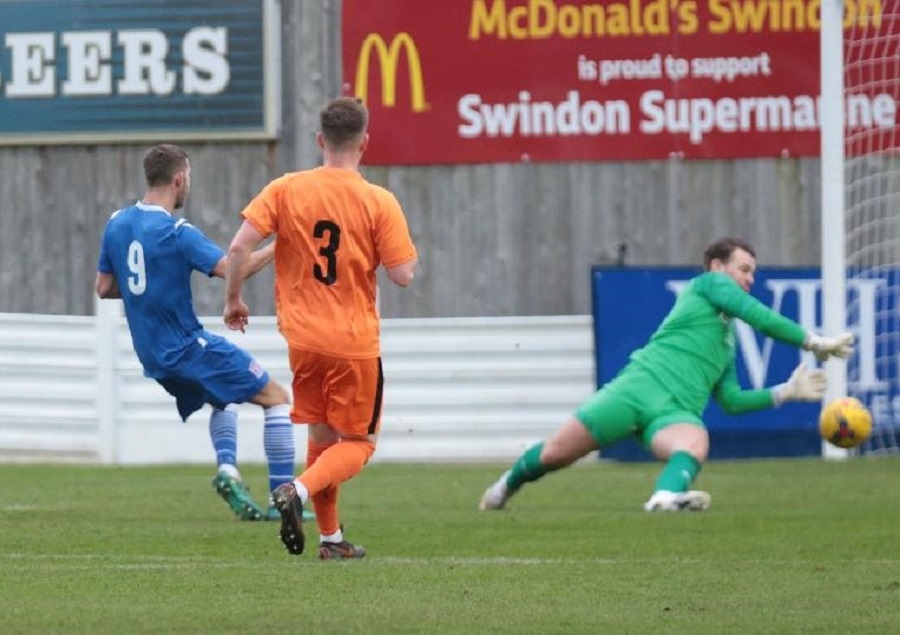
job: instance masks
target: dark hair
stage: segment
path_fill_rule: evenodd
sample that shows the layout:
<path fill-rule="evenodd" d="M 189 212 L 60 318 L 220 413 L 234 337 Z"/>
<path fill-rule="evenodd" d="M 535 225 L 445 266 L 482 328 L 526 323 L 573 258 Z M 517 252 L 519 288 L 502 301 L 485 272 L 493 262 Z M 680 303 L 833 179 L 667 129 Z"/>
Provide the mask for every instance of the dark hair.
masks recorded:
<path fill-rule="evenodd" d="M 716 259 L 720 260 L 724 262 L 728 261 L 735 250 L 740 249 L 745 251 L 755 258 L 756 256 L 755 251 L 749 243 L 739 238 L 729 237 L 724 237 L 715 241 L 708 246 L 704 253 L 703 259 L 704 269 L 709 270 L 712 261 Z"/>
<path fill-rule="evenodd" d="M 326 104 L 320 113 L 320 124 L 322 133 L 328 143 L 332 148 L 340 150 L 361 137 L 367 128 L 368 120 L 368 110 L 359 99 L 343 97 L 332 100 Z"/>
<path fill-rule="evenodd" d="M 170 184 L 173 180 L 175 175 L 187 167 L 188 155 L 184 150 L 177 146 L 169 144 L 162 144 L 150 148 L 145 154 L 143 160 L 144 173 L 147 185 L 151 187 Z"/>

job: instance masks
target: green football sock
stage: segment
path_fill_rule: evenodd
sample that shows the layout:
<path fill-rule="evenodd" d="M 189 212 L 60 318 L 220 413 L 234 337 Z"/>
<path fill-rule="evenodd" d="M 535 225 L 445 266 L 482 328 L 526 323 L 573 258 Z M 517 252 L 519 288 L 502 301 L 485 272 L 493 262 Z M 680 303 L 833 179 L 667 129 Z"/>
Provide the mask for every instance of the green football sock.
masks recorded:
<path fill-rule="evenodd" d="M 656 491 L 662 490 L 676 492 L 686 492 L 701 470 L 701 463 L 688 453 L 683 451 L 677 451 L 671 455 L 656 483 Z"/>
<path fill-rule="evenodd" d="M 514 491 L 520 488 L 524 484 L 538 480 L 546 474 L 554 469 L 550 467 L 543 465 L 540 460 L 540 455 L 545 443 L 541 442 L 527 449 L 513 466 L 507 478 L 507 486 L 510 490 Z"/>

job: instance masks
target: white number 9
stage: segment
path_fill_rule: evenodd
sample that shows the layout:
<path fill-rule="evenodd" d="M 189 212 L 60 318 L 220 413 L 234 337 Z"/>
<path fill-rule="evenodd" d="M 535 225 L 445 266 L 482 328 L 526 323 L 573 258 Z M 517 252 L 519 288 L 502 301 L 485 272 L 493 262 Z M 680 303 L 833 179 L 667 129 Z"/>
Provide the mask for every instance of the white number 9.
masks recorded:
<path fill-rule="evenodd" d="M 130 292 L 134 295 L 142 295 L 146 289 L 146 272 L 143 247 L 138 241 L 134 240 L 129 245 L 127 261 L 128 268 L 133 275 L 128 275 L 128 287 Z"/>

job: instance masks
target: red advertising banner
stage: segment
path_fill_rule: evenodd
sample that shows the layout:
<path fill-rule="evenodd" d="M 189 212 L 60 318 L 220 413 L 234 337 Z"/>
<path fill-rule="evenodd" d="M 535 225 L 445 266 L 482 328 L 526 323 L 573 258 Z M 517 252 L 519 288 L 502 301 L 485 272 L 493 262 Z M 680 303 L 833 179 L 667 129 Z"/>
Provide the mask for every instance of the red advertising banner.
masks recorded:
<path fill-rule="evenodd" d="M 362 98 L 370 108 L 372 140 L 365 161 L 370 164 L 415 164 L 683 158 L 738 158 L 818 155 L 819 148 L 819 0 L 440 0 L 343 0 L 343 72 L 345 92 Z M 898 107 L 900 92 L 900 0 L 845 0 L 845 30 L 863 43 L 865 85 L 848 86 L 847 123 L 851 130 L 875 131 L 883 150 L 899 150 Z"/>

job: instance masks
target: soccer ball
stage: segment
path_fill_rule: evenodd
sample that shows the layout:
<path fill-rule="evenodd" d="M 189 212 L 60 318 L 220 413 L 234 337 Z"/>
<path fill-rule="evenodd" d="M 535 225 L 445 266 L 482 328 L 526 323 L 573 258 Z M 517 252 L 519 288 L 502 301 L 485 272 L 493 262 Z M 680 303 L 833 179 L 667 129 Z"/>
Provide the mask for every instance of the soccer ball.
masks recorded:
<path fill-rule="evenodd" d="M 872 419 L 870 411 L 857 399 L 850 397 L 846 397 L 829 402 L 821 411 L 819 419 L 819 431 L 823 439 L 835 446 L 847 449 L 857 447 L 868 439 L 872 430 Z"/>

